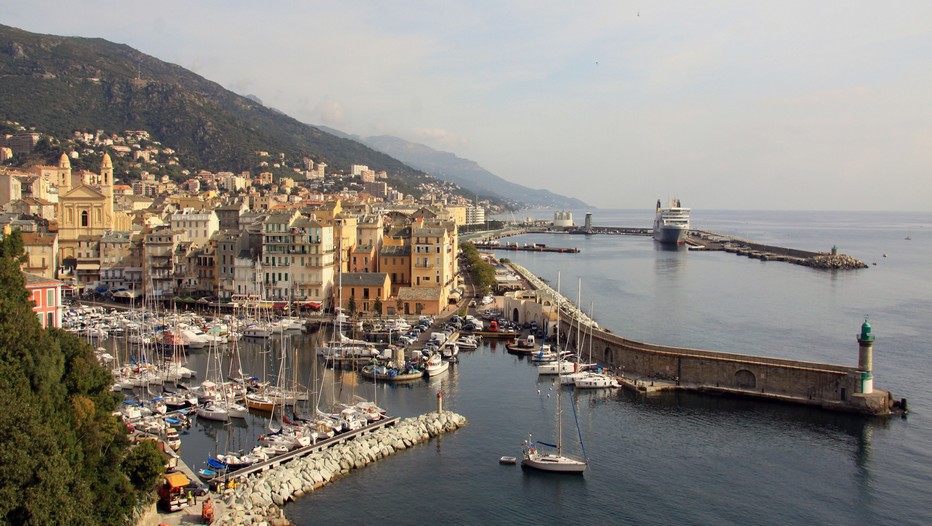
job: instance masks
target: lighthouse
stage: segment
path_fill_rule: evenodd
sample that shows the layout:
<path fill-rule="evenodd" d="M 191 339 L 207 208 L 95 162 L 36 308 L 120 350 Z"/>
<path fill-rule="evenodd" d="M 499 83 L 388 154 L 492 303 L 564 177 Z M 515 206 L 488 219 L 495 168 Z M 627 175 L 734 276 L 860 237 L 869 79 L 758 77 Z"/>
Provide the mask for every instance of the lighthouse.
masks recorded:
<path fill-rule="evenodd" d="M 871 326 L 865 317 L 865 320 L 861 327 L 861 331 L 857 338 L 859 345 L 859 358 L 858 371 L 861 376 L 861 387 L 860 392 L 864 394 L 869 394 L 873 392 L 872 361 L 872 350 L 874 339 Z"/>

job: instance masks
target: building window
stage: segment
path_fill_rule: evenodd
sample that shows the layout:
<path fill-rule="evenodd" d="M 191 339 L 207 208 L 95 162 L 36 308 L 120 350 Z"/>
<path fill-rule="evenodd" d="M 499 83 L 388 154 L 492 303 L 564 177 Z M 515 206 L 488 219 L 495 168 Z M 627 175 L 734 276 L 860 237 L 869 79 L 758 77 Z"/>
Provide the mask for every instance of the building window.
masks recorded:
<path fill-rule="evenodd" d="M 51 312 L 47 313 L 47 319 L 46 328 L 50 328 L 55 327 L 55 314 L 54 312 Z"/>
<path fill-rule="evenodd" d="M 89 223 L 89 215 L 87 211 L 88 210 L 82 210 L 81 213 L 81 226 L 83 227 L 87 227 Z"/>
<path fill-rule="evenodd" d="M 55 290 L 53 289 L 47 289 L 47 293 L 46 304 L 47 307 L 51 307 L 56 305 L 55 298 Z"/>

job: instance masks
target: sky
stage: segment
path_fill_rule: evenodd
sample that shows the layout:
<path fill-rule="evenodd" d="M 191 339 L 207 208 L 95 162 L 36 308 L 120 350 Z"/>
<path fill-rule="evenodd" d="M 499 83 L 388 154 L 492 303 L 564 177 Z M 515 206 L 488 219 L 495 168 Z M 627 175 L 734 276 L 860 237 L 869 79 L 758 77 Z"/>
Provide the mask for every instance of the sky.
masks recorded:
<path fill-rule="evenodd" d="M 1 23 L 40 33 L 101 38 L 128 45 L 157 58 L 183 66 L 239 94 L 249 94 L 305 123 L 329 126 L 359 136 L 392 135 L 468 158 L 508 181 L 578 198 L 597 208 L 647 208 L 676 197 L 693 209 L 803 210 L 932 210 L 932 1 L 800 1 L 536 1 L 528 0 L 392 1 L 161 0 L 157 2 L 0 0 Z"/>

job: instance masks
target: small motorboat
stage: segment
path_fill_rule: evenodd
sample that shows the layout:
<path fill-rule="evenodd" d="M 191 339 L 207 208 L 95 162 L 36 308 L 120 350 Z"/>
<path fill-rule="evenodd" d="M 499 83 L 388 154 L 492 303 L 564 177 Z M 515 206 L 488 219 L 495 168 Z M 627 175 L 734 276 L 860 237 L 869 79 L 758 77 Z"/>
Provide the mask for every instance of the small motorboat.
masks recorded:
<path fill-rule="evenodd" d="M 516 457 L 512 456 L 501 456 L 498 463 L 508 465 L 512 465 L 516 464 Z"/>
<path fill-rule="evenodd" d="M 207 482 L 216 478 L 219 474 L 218 472 L 212 469 L 206 468 L 200 468 L 197 473 L 198 477 Z"/>

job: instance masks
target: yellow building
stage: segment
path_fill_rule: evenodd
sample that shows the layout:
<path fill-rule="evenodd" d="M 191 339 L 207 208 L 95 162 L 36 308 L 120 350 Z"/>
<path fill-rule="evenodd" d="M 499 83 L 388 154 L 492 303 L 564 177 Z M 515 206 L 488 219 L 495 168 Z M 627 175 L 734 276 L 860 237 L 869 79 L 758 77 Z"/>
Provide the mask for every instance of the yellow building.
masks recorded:
<path fill-rule="evenodd" d="M 337 255 L 340 266 L 343 272 L 349 272 L 351 269 L 351 258 L 352 252 L 357 244 L 357 219 L 353 216 L 345 216 L 341 214 L 329 223 L 333 225 L 336 247 L 341 252 Z"/>
<path fill-rule="evenodd" d="M 55 279 L 58 262 L 58 240 L 56 234 L 34 233 L 23 233 L 22 235 L 26 256 L 26 260 L 22 267 L 22 271 L 41 276 L 48 279 Z"/>
<path fill-rule="evenodd" d="M 362 314 L 374 312 L 377 300 L 381 305 L 382 312 L 376 314 L 382 314 L 388 305 L 391 285 L 388 275 L 384 273 L 367 273 L 351 272 L 342 274 L 340 281 L 344 313 L 348 308 L 351 298 L 354 303 L 356 312 Z"/>
<path fill-rule="evenodd" d="M 108 154 L 104 154 L 101 166 L 101 172 L 98 177 L 99 185 L 93 186 L 81 182 L 74 186 L 61 186 L 58 206 L 59 240 L 59 250 L 60 260 L 64 265 L 78 257 L 78 241 L 93 238 L 99 238 L 107 232 L 115 230 L 128 230 L 132 227 L 130 217 L 122 212 L 117 213 L 114 209 L 113 186 L 113 164 Z M 60 177 L 60 182 L 70 185 L 74 183 L 69 164 Z M 62 156 L 62 164 L 68 163 L 67 156 Z"/>

